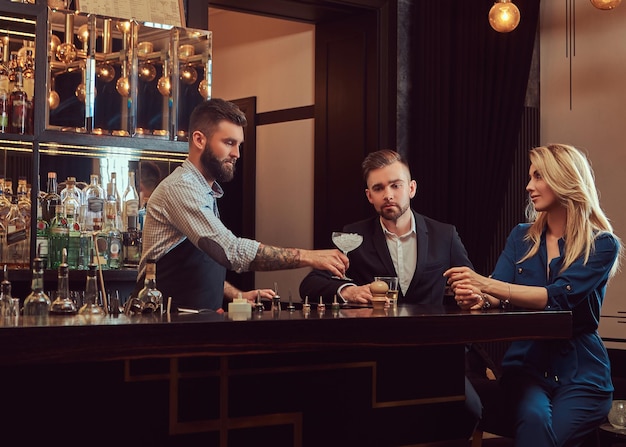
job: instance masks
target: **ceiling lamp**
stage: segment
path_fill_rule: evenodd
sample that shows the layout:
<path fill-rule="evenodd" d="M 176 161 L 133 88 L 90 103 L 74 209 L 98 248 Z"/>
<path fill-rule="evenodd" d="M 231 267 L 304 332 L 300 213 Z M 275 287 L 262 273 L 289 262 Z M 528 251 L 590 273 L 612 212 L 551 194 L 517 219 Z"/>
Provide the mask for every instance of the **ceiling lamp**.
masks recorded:
<path fill-rule="evenodd" d="M 615 8 L 620 5 L 620 4 L 622 0 L 590 0 L 593 6 L 601 10 L 610 10 Z"/>
<path fill-rule="evenodd" d="M 520 13 L 518 8 L 509 0 L 498 0 L 492 7 L 489 12 L 489 21 L 492 28 L 498 32 L 505 33 L 513 31 L 519 23 L 520 19 Z"/>

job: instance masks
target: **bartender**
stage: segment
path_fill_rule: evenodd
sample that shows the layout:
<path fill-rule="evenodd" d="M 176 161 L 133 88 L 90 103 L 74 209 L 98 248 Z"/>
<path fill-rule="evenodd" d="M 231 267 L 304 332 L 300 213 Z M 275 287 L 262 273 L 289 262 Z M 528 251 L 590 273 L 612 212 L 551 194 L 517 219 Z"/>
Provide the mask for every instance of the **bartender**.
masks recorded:
<path fill-rule="evenodd" d="M 165 299 L 172 297 L 172 310 L 181 308 L 218 310 L 222 307 L 225 291 L 232 295 L 235 288 L 225 281 L 226 269 L 238 272 L 251 271 L 266 271 L 307 267 L 326 270 L 334 275 L 343 276 L 348 266 L 348 258 L 338 250 L 310 250 L 269 246 L 254 240 L 237 237 L 220 221 L 217 201 L 224 193 L 219 183 L 233 180 L 236 163 L 240 156 L 239 148 L 243 141 L 243 128 L 247 123 L 244 113 L 233 103 L 215 98 L 199 104 L 192 112 L 189 123 L 189 151 L 187 159 L 154 189 L 147 206 L 142 238 L 143 248 L 134 295 L 143 287 L 147 259 L 155 259 L 157 287 Z"/>

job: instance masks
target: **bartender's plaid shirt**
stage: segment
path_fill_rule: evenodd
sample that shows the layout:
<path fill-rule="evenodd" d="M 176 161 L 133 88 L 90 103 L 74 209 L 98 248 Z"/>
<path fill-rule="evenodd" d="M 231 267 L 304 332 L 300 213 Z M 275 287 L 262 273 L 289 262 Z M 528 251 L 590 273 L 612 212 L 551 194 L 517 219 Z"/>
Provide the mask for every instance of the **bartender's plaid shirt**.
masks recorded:
<path fill-rule="evenodd" d="M 207 252 L 213 259 L 227 268 L 239 272 L 246 271 L 257 253 L 260 243 L 253 240 L 236 237 L 230 230 L 226 228 L 218 217 L 216 199 L 223 196 L 223 190 L 216 181 L 212 188 L 194 165 L 187 159 L 157 186 L 148 200 L 142 238 L 142 256 L 139 267 L 138 278 L 143 275 L 147 258 L 157 260 L 188 238 L 195 246 Z"/>

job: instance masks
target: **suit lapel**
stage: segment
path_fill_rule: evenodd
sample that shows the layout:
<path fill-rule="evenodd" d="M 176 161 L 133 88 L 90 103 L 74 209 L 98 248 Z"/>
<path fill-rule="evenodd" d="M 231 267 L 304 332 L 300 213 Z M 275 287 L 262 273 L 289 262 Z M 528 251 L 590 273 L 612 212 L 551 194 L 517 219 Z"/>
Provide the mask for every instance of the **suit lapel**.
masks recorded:
<path fill-rule="evenodd" d="M 390 255 L 385 236 L 383 232 L 381 224 L 379 218 L 375 218 L 373 222 L 372 235 L 372 239 L 374 243 L 374 247 L 380 259 L 384 266 L 385 270 L 391 272 L 396 272 Z M 397 275 L 397 271 L 395 274 Z"/>
<path fill-rule="evenodd" d="M 417 236 L 417 258 L 415 271 L 409 287 L 408 293 L 419 283 L 428 252 L 428 230 L 423 216 L 413 211 Z"/>

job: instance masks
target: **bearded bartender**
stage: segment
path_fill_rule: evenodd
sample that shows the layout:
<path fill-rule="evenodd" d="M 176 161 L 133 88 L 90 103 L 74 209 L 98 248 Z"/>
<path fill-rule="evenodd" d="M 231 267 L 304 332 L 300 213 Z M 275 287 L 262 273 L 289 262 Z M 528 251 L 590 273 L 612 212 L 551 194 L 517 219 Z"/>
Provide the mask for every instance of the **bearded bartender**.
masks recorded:
<path fill-rule="evenodd" d="M 143 249 L 134 296 L 143 287 L 147 260 L 156 260 L 157 285 L 164 297 L 171 297 L 171 309 L 186 308 L 220 310 L 224 299 L 233 299 L 240 291 L 224 280 L 228 269 L 238 272 L 253 271 L 268 271 L 309 267 L 326 270 L 334 275 L 343 276 L 348 267 L 348 258 L 338 250 L 311 250 L 270 246 L 257 241 L 236 236 L 220 221 L 217 200 L 222 197 L 223 191 L 219 184 L 233 179 L 244 136 L 243 128 L 247 123 L 244 113 L 233 103 L 216 98 L 198 104 L 191 114 L 189 125 L 189 151 L 187 159 L 158 185 L 148 201 L 142 237 Z M 250 302 L 256 298 L 257 291 L 250 291 L 244 295 Z"/>

